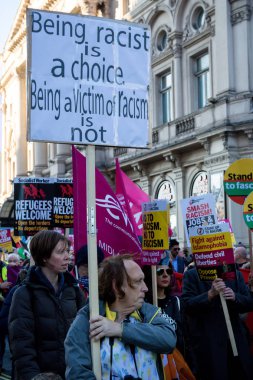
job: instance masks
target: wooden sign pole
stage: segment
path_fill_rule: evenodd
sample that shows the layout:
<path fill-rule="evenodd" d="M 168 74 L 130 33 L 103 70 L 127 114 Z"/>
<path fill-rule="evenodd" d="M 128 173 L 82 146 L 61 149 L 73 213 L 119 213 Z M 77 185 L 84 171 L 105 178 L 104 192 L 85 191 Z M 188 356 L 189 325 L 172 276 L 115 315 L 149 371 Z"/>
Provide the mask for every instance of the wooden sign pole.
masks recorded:
<path fill-rule="evenodd" d="M 232 327 L 228 310 L 226 301 L 222 293 L 219 293 L 223 310 L 228 331 L 229 337 L 231 343 L 232 351 L 234 356 L 238 356 L 238 353 L 235 340 L 233 331 Z"/>
<path fill-rule="evenodd" d="M 96 216 L 96 204 L 95 171 L 95 146 L 88 145 L 86 148 L 86 157 L 87 161 L 86 176 L 87 203 L 88 221 L 87 237 L 88 245 L 88 263 L 89 285 L 89 299 L 90 315 L 91 317 L 99 315 L 98 286 L 98 274 L 97 251 L 97 239 Z M 91 350 L 93 367 L 93 371 L 97 380 L 101 380 L 100 346 L 100 341 L 91 340 Z"/>

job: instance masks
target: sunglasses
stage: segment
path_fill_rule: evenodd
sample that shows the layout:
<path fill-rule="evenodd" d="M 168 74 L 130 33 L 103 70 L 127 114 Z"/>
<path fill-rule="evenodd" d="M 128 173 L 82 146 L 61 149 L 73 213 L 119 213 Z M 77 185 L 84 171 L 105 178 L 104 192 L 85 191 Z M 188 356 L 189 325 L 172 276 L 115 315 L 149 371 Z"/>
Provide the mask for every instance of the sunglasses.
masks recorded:
<path fill-rule="evenodd" d="M 171 250 L 178 251 L 180 251 L 180 248 L 173 248 L 172 246 Z"/>
<path fill-rule="evenodd" d="M 157 269 L 157 275 L 160 276 L 161 276 L 166 272 L 167 275 L 172 275 L 173 271 L 171 268 L 166 269 L 160 268 L 161 269 Z"/>

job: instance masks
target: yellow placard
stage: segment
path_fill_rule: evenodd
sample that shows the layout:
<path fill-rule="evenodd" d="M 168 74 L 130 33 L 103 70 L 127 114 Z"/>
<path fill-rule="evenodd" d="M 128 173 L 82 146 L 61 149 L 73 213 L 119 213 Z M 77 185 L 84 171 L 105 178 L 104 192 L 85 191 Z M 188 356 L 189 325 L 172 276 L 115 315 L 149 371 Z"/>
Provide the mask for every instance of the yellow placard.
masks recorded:
<path fill-rule="evenodd" d="M 0 247 L 4 253 L 6 251 L 10 253 L 13 252 L 12 242 L 10 241 L 4 243 L 0 243 Z"/>
<path fill-rule="evenodd" d="M 252 232 L 253 228 L 253 192 L 251 192 L 245 200 L 243 207 L 243 217 L 246 224 L 251 230 Z"/>
<path fill-rule="evenodd" d="M 243 205 L 245 199 L 253 190 L 253 159 L 249 158 L 242 158 L 232 163 L 225 172 L 224 177 L 224 189 L 227 194 L 231 200 L 239 204 Z"/>
<path fill-rule="evenodd" d="M 143 212 L 143 233 L 142 246 L 143 250 L 164 250 L 169 248 L 168 229 L 168 211 L 156 211 L 152 212 Z"/>
<path fill-rule="evenodd" d="M 252 171 L 253 163 L 253 159 L 249 158 L 242 158 L 232 163 L 227 169 L 224 174 L 224 180 L 227 181 L 239 181 L 252 182 L 253 180 L 253 175 Z"/>
<path fill-rule="evenodd" d="M 226 249 L 233 248 L 232 244 L 231 233 L 229 232 L 221 232 L 221 233 L 205 235 L 203 236 L 194 236 L 190 237 L 192 252 L 193 253 L 202 252 L 206 252 L 214 250 Z"/>

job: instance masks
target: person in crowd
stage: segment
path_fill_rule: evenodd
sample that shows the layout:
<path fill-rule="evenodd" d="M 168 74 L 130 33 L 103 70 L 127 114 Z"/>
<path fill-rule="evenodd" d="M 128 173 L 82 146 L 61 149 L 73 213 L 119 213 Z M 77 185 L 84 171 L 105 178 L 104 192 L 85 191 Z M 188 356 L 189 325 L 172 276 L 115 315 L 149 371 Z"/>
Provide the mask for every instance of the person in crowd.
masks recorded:
<path fill-rule="evenodd" d="M 184 272 L 188 266 L 191 265 L 192 265 L 194 259 L 193 254 L 189 252 L 189 248 L 185 247 L 183 250 L 185 259 L 184 258 L 185 263 L 185 267 Z"/>
<path fill-rule="evenodd" d="M 180 251 L 179 242 L 175 239 L 171 239 L 170 242 L 170 260 L 173 266 L 174 271 L 180 273 L 184 273 L 185 266 L 186 266 L 184 257 L 182 257 L 178 255 Z"/>
<path fill-rule="evenodd" d="M 13 286 L 10 290 L 8 294 L 5 298 L 1 309 L 0 312 L 0 331 L 4 333 L 4 335 L 8 335 L 8 317 L 11 304 L 13 295 L 17 288 L 21 285 L 25 278 L 27 274 L 27 270 L 21 268 L 18 274 L 17 280 L 15 286 Z"/>
<path fill-rule="evenodd" d="M 249 263 L 247 251 L 245 247 L 246 246 L 241 245 L 241 246 L 236 247 L 234 251 L 234 255 L 235 261 L 237 268 L 242 268 L 247 267 L 248 263 Z"/>
<path fill-rule="evenodd" d="M 237 245 L 239 247 L 244 246 L 242 247 L 246 248 L 246 245 L 240 241 L 239 241 Z"/>
<path fill-rule="evenodd" d="M 133 255 L 120 255 L 107 258 L 101 263 L 99 273 L 100 315 L 90 317 L 88 304 L 79 312 L 68 333 L 65 341 L 66 359 L 67 368 L 66 375 L 66 380 L 95 380 L 95 376 L 92 370 L 92 361 L 90 347 L 90 340 L 101 340 L 100 348 L 102 379 L 150 379 L 155 380 L 164 379 L 160 353 L 169 353 L 173 350 L 176 344 L 175 324 L 171 319 L 162 314 L 157 307 L 144 302 L 145 295 L 148 289 L 144 281 L 144 274 L 141 268 L 133 259 Z"/>
<path fill-rule="evenodd" d="M 6 338 L 2 338 L 4 342 L 5 360 L 5 362 L 9 363 L 9 367 L 11 367 L 12 366 L 9 349 L 6 350 L 6 346 L 9 345 L 8 340 L 8 320 L 9 312 L 13 295 L 16 289 L 21 285 L 27 274 L 27 270 L 21 268 L 18 274 L 16 283 L 10 290 L 4 300 L 3 305 L 0 311 L 0 332 L 1 336 Z M 14 379 L 14 373 L 12 370 L 12 379 Z M 15 268 L 18 266 L 15 266 L 11 268 Z"/>
<path fill-rule="evenodd" d="M 20 259 L 18 254 L 16 253 L 10 253 L 9 255 L 8 253 L 7 261 L 7 265 L 10 266 L 20 266 Z"/>
<path fill-rule="evenodd" d="M 43 230 L 34 235 L 30 244 L 30 252 L 35 262 L 34 266 L 30 267 L 27 275 L 21 286 L 16 290 L 13 296 L 9 316 L 9 338 L 16 380 L 30 380 L 35 376 L 43 372 L 52 372 L 64 378 L 65 369 L 64 348 L 64 341 L 68 330 L 78 311 L 85 303 L 84 297 L 75 278 L 67 271 L 69 260 L 69 240 L 57 231 Z"/>
<path fill-rule="evenodd" d="M 18 277 L 18 275 L 22 267 L 21 268 L 21 263 L 19 255 L 16 253 L 10 253 L 7 258 L 7 280 L 12 283 L 11 287 L 15 285 Z M 5 295 L 7 296 L 9 293 L 9 292 Z"/>
<path fill-rule="evenodd" d="M 85 296 L 87 297 L 89 293 L 89 288 L 88 267 L 88 249 L 87 245 L 84 245 L 77 251 L 76 256 L 76 264 L 77 272 L 76 276 L 78 280 L 80 287 L 84 292 Z M 102 262 L 104 258 L 104 254 L 102 249 L 98 246 L 97 247 L 97 261 L 98 265 Z"/>
<path fill-rule="evenodd" d="M 174 319 L 177 325 L 176 334 L 177 332 L 177 347 L 182 354 L 184 354 L 184 342 L 182 320 L 181 316 L 181 312 L 180 297 L 170 294 L 173 288 L 173 284 L 175 281 L 173 275 L 173 268 L 171 264 L 167 265 L 159 265 L 156 267 L 157 283 L 157 293 L 158 305 L 161 309 L 163 313 Z"/>
<path fill-rule="evenodd" d="M 244 323 L 240 317 L 240 314 L 253 310 L 253 296 L 245 284 L 241 273 L 236 270 L 236 279 L 231 279 L 224 282 L 220 277 L 211 282 L 200 281 L 197 272 L 196 267 L 185 272 L 183 282 L 183 292 L 181 298 L 183 304 L 184 314 L 187 321 L 187 334 L 190 344 L 190 350 L 192 355 L 187 361 L 191 360 L 191 366 L 198 380 L 236 380 L 241 379 L 248 380 L 252 379 L 252 359 L 250 355 L 249 345 L 247 332 Z M 234 357 L 232 350 L 220 297 L 221 292 L 227 304 L 238 353 L 238 357 Z"/>
<path fill-rule="evenodd" d="M 0 311 L 1 311 L 4 300 L 12 284 L 11 282 L 7 280 L 7 267 L 6 263 L 2 260 L 3 252 L 3 251 L 0 247 Z M 2 329 L 1 331 L 0 329 L 0 375 L 2 372 L 3 360 L 5 349 L 5 334 Z"/>
<path fill-rule="evenodd" d="M 5 296 L 12 284 L 11 282 L 7 281 L 7 267 L 6 263 L 2 260 L 3 252 L 1 248 L 0 249 L 0 309 L 1 307 Z"/>
<path fill-rule="evenodd" d="M 156 273 L 157 295 L 157 303 L 163 313 L 172 318 L 176 323 L 177 347 L 183 355 L 184 351 L 184 343 L 181 313 L 180 299 L 175 293 L 176 280 L 174 274 L 173 268 L 171 263 L 165 265 L 162 259 L 156 267 Z M 146 265 L 143 269 L 145 275 L 146 283 L 148 287 L 148 291 L 145 297 L 145 300 L 150 303 L 154 303 L 152 288 L 152 282 L 151 267 Z"/>
<path fill-rule="evenodd" d="M 163 358 L 164 368 L 166 379 L 173 379 L 176 374 L 176 378 L 180 379 L 195 380 L 195 378 L 184 358 L 185 354 L 185 343 L 183 323 L 182 312 L 180 297 L 173 295 L 176 281 L 171 263 L 167 264 L 164 264 L 162 259 L 156 267 L 157 300 L 158 305 L 163 313 L 172 318 L 176 323 L 177 344 L 171 355 L 166 356 Z M 146 298 L 148 302 L 152 302 L 153 298 L 152 292 L 150 291 L 151 287 L 151 266 L 147 266 L 143 268 L 147 282 L 149 290 Z"/>
<path fill-rule="evenodd" d="M 73 271 L 75 264 L 75 256 L 73 252 L 73 251 L 69 253 L 69 258 L 68 271 L 71 273 Z"/>

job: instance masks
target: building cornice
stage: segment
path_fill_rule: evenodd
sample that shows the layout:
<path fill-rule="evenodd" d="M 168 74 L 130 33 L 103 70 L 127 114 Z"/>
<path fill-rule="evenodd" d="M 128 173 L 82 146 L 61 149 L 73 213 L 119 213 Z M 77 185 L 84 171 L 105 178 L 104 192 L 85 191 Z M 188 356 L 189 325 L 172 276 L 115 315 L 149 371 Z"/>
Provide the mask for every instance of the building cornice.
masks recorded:
<path fill-rule="evenodd" d="M 13 51 L 18 44 L 20 44 L 20 43 L 26 34 L 26 27 L 25 23 L 26 17 L 26 10 L 29 5 L 31 1 L 32 0 L 23 0 L 20 5 L 18 11 L 8 38 L 5 46 L 5 50 Z"/>
<path fill-rule="evenodd" d="M 23 0 L 21 3 L 19 8 L 11 30 L 5 46 L 5 50 L 8 51 L 13 52 L 16 48 L 17 46 L 21 44 L 25 37 L 27 33 L 26 20 L 26 14 L 27 8 L 32 8 L 33 6 L 33 1 L 31 0 Z M 59 0 L 46 0 L 44 4 L 39 8 L 42 10 L 48 10 L 52 9 Z"/>

